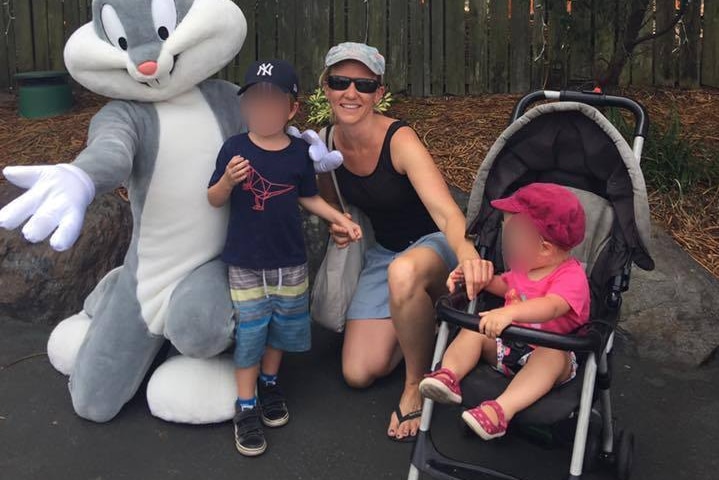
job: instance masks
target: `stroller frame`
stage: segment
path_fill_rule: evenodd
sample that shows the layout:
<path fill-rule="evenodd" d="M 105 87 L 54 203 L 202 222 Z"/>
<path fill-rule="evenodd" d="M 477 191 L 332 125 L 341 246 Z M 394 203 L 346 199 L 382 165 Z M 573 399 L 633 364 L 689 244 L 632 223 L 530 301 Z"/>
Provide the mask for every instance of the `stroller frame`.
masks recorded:
<path fill-rule="evenodd" d="M 625 480 L 630 475 L 634 439 L 631 433 L 626 432 L 616 435 L 611 409 L 609 358 L 614 342 L 613 326 L 600 324 L 589 327 L 584 333 L 563 335 L 517 326 L 508 326 L 503 332 L 500 338 L 562 350 L 586 353 L 580 400 L 568 479 L 579 480 L 582 476 L 592 408 L 597 392 L 602 415 L 601 451 L 598 458 L 604 463 L 615 466 L 619 480 Z M 447 458 L 437 450 L 432 440 L 430 431 L 434 402 L 424 398 L 420 425 L 415 445 L 412 452 L 408 480 L 418 480 L 423 472 L 436 479 L 447 480 L 458 480 L 448 470 L 454 470 L 483 475 L 489 478 L 505 480 L 517 480 L 517 477 L 482 466 Z M 648 130 L 647 116 L 643 107 L 633 100 L 622 97 L 605 95 L 600 92 L 546 91 L 535 91 L 524 96 L 515 106 L 510 124 L 519 119 L 532 104 L 542 100 L 571 101 L 599 107 L 615 107 L 628 110 L 633 114 L 635 122 L 634 138 L 632 151 L 638 163 L 641 158 L 642 147 Z M 451 325 L 462 328 L 477 330 L 479 322 L 478 312 L 479 298 L 470 302 L 466 312 L 453 307 L 465 294 L 458 288 L 458 293 L 440 298 L 436 306 L 437 318 L 441 320 L 432 361 L 433 370 L 438 368 L 449 340 Z M 612 278 L 607 305 L 617 316 L 622 302 L 622 293 L 628 289 L 631 261 L 621 274 Z M 481 258 L 486 258 L 487 248 L 477 244 Z"/>

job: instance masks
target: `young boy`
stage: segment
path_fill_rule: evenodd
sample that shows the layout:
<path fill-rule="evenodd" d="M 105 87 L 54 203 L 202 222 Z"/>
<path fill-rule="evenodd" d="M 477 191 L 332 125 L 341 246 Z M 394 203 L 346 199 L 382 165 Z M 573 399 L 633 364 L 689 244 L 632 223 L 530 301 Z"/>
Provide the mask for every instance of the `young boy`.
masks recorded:
<path fill-rule="evenodd" d="M 234 420 L 236 448 L 245 456 L 262 455 L 267 446 L 262 426 L 279 427 L 290 421 L 285 396 L 279 388 L 277 376 L 283 353 L 307 351 L 311 345 L 306 254 L 299 205 L 329 222 L 339 224 L 348 229 L 353 240 L 361 238 L 360 227 L 326 203 L 318 195 L 313 165 L 306 142 L 285 134 L 286 125 L 298 111 L 298 79 L 291 65 L 281 60 L 270 60 L 252 64 L 245 76 L 245 83 L 239 92 L 243 117 L 247 122 L 249 133 L 233 136 L 226 141 L 219 152 L 215 171 L 209 183 L 208 200 L 216 208 L 230 202 L 230 214 L 226 244 L 222 256 L 228 267 L 230 291 L 237 319 L 235 355 L 237 391 L 236 414 Z"/>
<path fill-rule="evenodd" d="M 499 336 L 506 327 L 512 324 L 563 334 L 570 332 L 588 321 L 590 302 L 589 284 L 583 267 L 569 252 L 584 239 L 585 217 L 583 208 L 575 195 L 561 186 L 545 183 L 534 183 L 520 189 L 508 198 L 493 201 L 491 205 L 505 213 L 502 235 L 505 258 L 510 270 L 500 276 L 495 276 L 486 288 L 490 293 L 506 298 L 504 307 L 480 313 L 481 319 L 478 332 L 462 329 L 444 354 L 442 368 L 426 376 L 419 387 L 423 395 L 441 403 L 461 403 L 460 382 L 483 358 L 512 379 L 506 390 L 495 400 L 487 401 L 463 413 L 462 418 L 481 438 L 488 440 L 505 435 L 509 421 L 520 411 L 533 404 L 557 385 L 567 382 L 575 376 L 577 364 L 574 353 L 529 345 L 502 341 Z M 456 282 L 462 279 L 461 271 L 455 270 L 448 279 L 448 288 L 453 291 Z"/>

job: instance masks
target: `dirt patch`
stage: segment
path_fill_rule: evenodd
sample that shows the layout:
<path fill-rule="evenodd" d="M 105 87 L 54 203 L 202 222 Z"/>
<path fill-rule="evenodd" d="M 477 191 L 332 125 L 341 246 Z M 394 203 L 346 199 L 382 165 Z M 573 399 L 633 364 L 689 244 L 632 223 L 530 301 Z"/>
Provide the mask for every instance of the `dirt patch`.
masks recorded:
<path fill-rule="evenodd" d="M 428 147 L 449 183 L 465 191 L 471 188 L 478 166 L 495 140 L 507 124 L 518 95 L 486 95 L 475 97 L 442 97 L 424 98 L 396 97 L 389 114 L 408 121 Z M 85 91 L 76 94 L 76 105 L 68 114 L 48 119 L 32 120 L 19 118 L 14 102 L 0 102 L 0 166 L 58 163 L 71 161 L 83 149 L 90 119 L 107 100 Z M 707 183 L 687 192 L 661 192 L 650 189 L 650 203 L 653 217 L 701 264 L 719 278 L 719 185 Z M 682 135 L 704 147 L 698 154 L 708 155 L 719 150 L 719 136 L 715 128 L 719 123 L 719 90 L 684 91 L 669 89 L 633 89 L 624 93 L 643 103 L 649 111 L 650 121 L 663 125 L 670 121 L 672 112 L 676 110 L 682 125 Z M 706 157 L 716 170 L 718 156 Z M 301 127 L 304 116 L 298 118 Z"/>

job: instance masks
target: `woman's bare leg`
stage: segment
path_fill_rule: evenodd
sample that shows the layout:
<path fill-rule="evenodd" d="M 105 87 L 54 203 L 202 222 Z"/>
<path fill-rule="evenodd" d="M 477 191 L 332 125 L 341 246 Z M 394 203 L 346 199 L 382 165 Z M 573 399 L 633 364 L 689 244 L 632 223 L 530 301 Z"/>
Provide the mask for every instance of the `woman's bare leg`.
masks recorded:
<path fill-rule="evenodd" d="M 348 385 L 355 388 L 365 388 L 371 385 L 374 381 L 391 373 L 402 358 L 393 324 L 389 319 L 353 319 L 346 323 L 342 356 L 342 368 L 344 378 Z"/>
<path fill-rule="evenodd" d="M 435 331 L 434 300 L 445 291 L 445 281 L 449 272 L 441 257 L 432 249 L 427 247 L 418 247 L 410 250 L 395 259 L 388 268 L 388 276 L 391 314 L 398 340 L 405 358 L 406 368 L 405 388 L 398 404 L 403 415 L 421 408 L 422 400 L 418 387 L 419 383 L 430 366 Z M 396 414 L 392 413 L 387 434 L 399 439 L 409 435 L 415 436 L 419 427 L 419 418 L 399 424 Z"/>

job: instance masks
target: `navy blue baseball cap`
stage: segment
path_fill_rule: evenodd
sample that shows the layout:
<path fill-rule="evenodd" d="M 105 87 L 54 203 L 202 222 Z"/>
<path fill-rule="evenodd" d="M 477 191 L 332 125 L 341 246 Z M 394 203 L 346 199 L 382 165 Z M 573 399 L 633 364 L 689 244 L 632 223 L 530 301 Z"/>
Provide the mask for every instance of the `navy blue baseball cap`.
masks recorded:
<path fill-rule="evenodd" d="M 245 73 L 244 84 L 239 90 L 238 95 L 243 94 L 250 87 L 258 83 L 264 82 L 272 84 L 278 87 L 283 91 L 297 97 L 299 90 L 299 84 L 297 75 L 294 69 L 290 63 L 283 60 L 274 59 L 257 61 L 251 64 Z"/>

